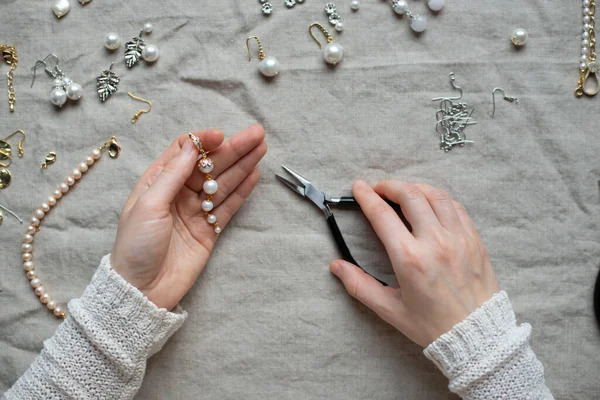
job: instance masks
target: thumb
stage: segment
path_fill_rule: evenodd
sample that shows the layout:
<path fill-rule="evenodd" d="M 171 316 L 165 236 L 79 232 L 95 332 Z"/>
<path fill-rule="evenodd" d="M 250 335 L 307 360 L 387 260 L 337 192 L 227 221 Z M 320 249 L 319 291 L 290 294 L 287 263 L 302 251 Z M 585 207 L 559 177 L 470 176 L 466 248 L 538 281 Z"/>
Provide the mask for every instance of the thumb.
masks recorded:
<path fill-rule="evenodd" d="M 401 310 L 403 306 L 399 298 L 394 295 L 395 289 L 384 286 L 359 268 L 353 264 L 342 260 L 334 260 L 330 265 L 330 271 L 341 280 L 350 295 L 369 308 L 382 318 L 393 325 L 395 321 L 394 315 Z"/>
<path fill-rule="evenodd" d="M 178 154 L 166 165 L 163 168 L 146 194 L 155 201 L 162 203 L 171 203 L 175 197 L 192 173 L 194 169 L 198 154 L 198 151 L 190 139 L 185 141 Z"/>

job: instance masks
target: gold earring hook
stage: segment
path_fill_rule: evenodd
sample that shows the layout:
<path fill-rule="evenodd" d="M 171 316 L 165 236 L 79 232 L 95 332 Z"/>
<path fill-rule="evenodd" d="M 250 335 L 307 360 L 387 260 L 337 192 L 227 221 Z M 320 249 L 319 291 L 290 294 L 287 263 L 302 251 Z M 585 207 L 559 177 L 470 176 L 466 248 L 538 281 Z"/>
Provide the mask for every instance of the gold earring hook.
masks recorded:
<path fill-rule="evenodd" d="M 265 53 L 262 45 L 258 37 L 254 36 L 250 36 L 252 37 L 248 37 L 246 41 L 246 45 L 248 50 L 248 61 L 251 61 L 251 55 L 249 46 L 249 42 L 251 39 L 255 39 L 257 43 L 259 52 L 258 57 L 262 61 L 265 57 Z"/>
<path fill-rule="evenodd" d="M 41 169 L 45 169 L 50 165 L 56 162 L 57 158 L 57 156 L 55 152 L 51 152 L 46 156 L 45 161 L 41 166 Z"/>
<path fill-rule="evenodd" d="M 322 46 L 318 39 L 317 39 L 313 33 L 312 28 L 316 26 L 320 29 L 320 30 L 324 35 L 326 37 L 327 43 L 331 43 L 334 41 L 332 37 L 326 29 L 319 23 L 315 22 L 309 26 L 309 32 L 311 36 L 319 46 L 319 48 L 322 48 Z"/>
<path fill-rule="evenodd" d="M 9 139 L 15 135 L 19 133 L 23 136 L 21 140 L 19 140 L 18 145 L 18 156 L 21 157 L 24 155 L 23 142 L 25 141 L 26 137 L 25 132 L 22 130 L 17 130 L 2 140 L 6 142 Z"/>
<path fill-rule="evenodd" d="M 132 123 L 136 123 L 136 122 L 142 114 L 150 112 L 152 108 L 152 104 L 150 101 L 134 95 L 130 92 L 126 93 L 132 98 L 136 100 L 144 102 L 150 106 L 147 110 L 139 110 L 134 116 L 131 121 Z"/>

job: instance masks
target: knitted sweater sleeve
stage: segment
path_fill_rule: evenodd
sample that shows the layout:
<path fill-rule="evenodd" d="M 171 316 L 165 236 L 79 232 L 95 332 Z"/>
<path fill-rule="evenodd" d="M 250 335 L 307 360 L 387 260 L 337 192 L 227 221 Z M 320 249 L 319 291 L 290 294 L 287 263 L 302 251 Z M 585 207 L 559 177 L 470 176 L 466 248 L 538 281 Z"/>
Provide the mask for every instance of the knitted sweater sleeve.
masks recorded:
<path fill-rule="evenodd" d="M 27 371 L 2 398 L 9 400 L 20 399 L 132 399 L 141 385 L 145 371 L 147 359 L 162 348 L 171 335 L 183 324 L 187 314 L 178 307 L 172 312 L 159 308 L 147 299 L 144 295 L 111 269 L 109 256 L 105 256 L 82 297 L 68 302 L 70 314 L 57 329 L 54 336 L 44 342 L 44 348 Z"/>
<path fill-rule="evenodd" d="M 424 352 L 449 379 L 449 389 L 463 398 L 469 400 L 516 399 L 547 400 L 554 399 L 545 383 L 543 366 L 536 357 L 529 344 L 531 327 L 528 323 L 517 326 L 514 312 L 506 292 L 502 291 L 494 296 L 462 321 L 427 347 Z"/>

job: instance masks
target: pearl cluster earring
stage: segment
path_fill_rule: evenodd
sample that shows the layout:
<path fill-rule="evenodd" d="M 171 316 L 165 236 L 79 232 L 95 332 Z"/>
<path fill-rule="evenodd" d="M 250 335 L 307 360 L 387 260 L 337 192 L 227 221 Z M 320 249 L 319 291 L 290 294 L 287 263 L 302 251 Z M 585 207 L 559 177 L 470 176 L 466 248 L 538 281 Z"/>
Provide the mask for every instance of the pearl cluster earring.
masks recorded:
<path fill-rule="evenodd" d="M 65 15 L 70 11 L 71 7 L 69 0 L 54 0 L 53 4 L 52 5 L 52 10 L 55 15 L 59 19 Z M 87 4 L 91 2 L 93 0 L 79 0 L 79 1 L 82 6 Z"/>
<path fill-rule="evenodd" d="M 259 38 L 255 36 L 252 36 L 246 39 L 246 44 L 248 51 L 248 61 L 250 61 L 251 57 L 249 45 L 249 41 L 253 39 L 257 42 L 259 53 L 258 58 L 261 60 L 257 67 L 260 73 L 266 77 L 273 77 L 278 75 L 280 70 L 280 63 L 275 57 L 271 56 L 265 56 L 265 53 Z"/>
<path fill-rule="evenodd" d="M 65 76 L 63 72 L 59 67 L 59 59 L 55 54 L 51 54 L 42 60 L 38 60 L 32 69 L 34 72 L 31 86 L 33 86 L 34 80 L 35 82 L 36 71 L 39 66 L 43 65 L 46 73 L 54 79 L 52 90 L 50 96 L 51 102 L 56 106 L 61 107 L 66 103 L 68 99 L 76 101 L 82 98 L 83 94 L 83 90 L 82 86 L 74 82 L 69 78 Z M 50 69 L 46 61 L 50 58 L 54 59 L 55 63 L 54 67 Z"/>
<path fill-rule="evenodd" d="M 120 152 L 120 148 L 115 137 L 113 137 L 101 147 L 93 150 L 84 161 L 79 164 L 39 207 L 34 211 L 27 229 L 23 237 L 23 243 L 21 247 L 22 254 L 23 266 L 30 284 L 39 300 L 43 304 L 58 318 L 64 319 L 66 315 L 65 309 L 56 302 L 47 291 L 38 275 L 33 259 L 33 244 L 35 236 L 40 230 L 42 222 L 47 215 L 69 191 L 71 187 L 77 183 L 94 163 L 102 156 L 102 153 L 106 148 L 111 158 L 117 158 Z"/>
<path fill-rule="evenodd" d="M 329 33 L 320 23 L 314 23 L 309 26 L 309 33 L 322 50 L 323 57 L 324 61 L 335 66 L 342 61 L 344 55 L 344 51 L 343 46 L 335 42 Z M 319 28 L 321 32 L 325 35 L 327 43 L 324 48 L 319 41 L 314 35 L 312 30 L 313 26 Z"/>
<path fill-rule="evenodd" d="M 147 62 L 152 63 L 158 60 L 159 56 L 159 50 L 156 45 L 148 44 L 141 38 L 144 33 L 148 35 L 152 33 L 153 27 L 150 22 L 145 23 L 138 36 L 125 43 L 125 60 L 128 68 L 131 68 L 138 63 L 140 59 L 144 59 Z M 107 50 L 114 51 L 120 48 L 122 41 L 118 34 L 111 32 L 104 37 L 104 45 Z"/>
<path fill-rule="evenodd" d="M 417 33 L 420 33 L 426 30 L 428 24 L 426 17 L 419 14 L 415 14 L 410 11 L 407 0 L 391 0 L 391 5 L 394 12 L 399 15 L 407 15 L 410 19 L 410 26 L 413 31 Z M 435 12 L 440 12 L 443 8 L 446 0 L 428 0 L 427 4 L 430 9 Z"/>
<path fill-rule="evenodd" d="M 215 215 L 210 213 L 214 207 L 214 203 L 212 202 L 213 196 L 218 190 L 218 184 L 209 173 L 213 171 L 214 167 L 213 161 L 208 157 L 208 153 L 204 150 L 200 139 L 191 133 L 188 134 L 188 135 L 200 153 L 198 157 L 198 167 L 201 172 L 206 174 L 206 179 L 203 185 L 203 190 L 206 194 L 206 198 L 202 203 L 202 208 L 209 224 L 213 225 L 215 234 L 220 234 L 222 230 L 218 223 Z"/>

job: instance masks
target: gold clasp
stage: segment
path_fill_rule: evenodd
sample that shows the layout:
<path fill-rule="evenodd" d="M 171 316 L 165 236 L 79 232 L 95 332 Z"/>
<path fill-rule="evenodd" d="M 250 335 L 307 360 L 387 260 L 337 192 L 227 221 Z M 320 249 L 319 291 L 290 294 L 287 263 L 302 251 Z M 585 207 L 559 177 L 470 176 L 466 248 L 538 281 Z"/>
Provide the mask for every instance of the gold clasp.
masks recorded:
<path fill-rule="evenodd" d="M 45 169 L 50 165 L 56 162 L 57 158 L 57 156 L 55 152 L 51 152 L 46 156 L 45 161 L 41 166 L 41 169 Z"/>
<path fill-rule="evenodd" d="M 109 141 L 105 142 L 105 143 L 100 149 L 100 151 L 107 149 L 109 156 L 114 159 L 118 158 L 120 154 L 121 148 L 119 145 L 115 136 L 113 136 Z"/>
<path fill-rule="evenodd" d="M 590 97 L 595 96 L 600 90 L 600 79 L 598 76 L 598 72 L 600 71 L 600 67 L 595 61 L 591 61 L 588 65 L 585 70 L 582 71 L 582 75 L 579 81 L 577 89 L 575 91 L 575 96 L 580 97 L 584 94 Z M 592 80 L 595 81 L 595 85 L 588 87 L 591 85 L 587 85 L 588 80 Z"/>

